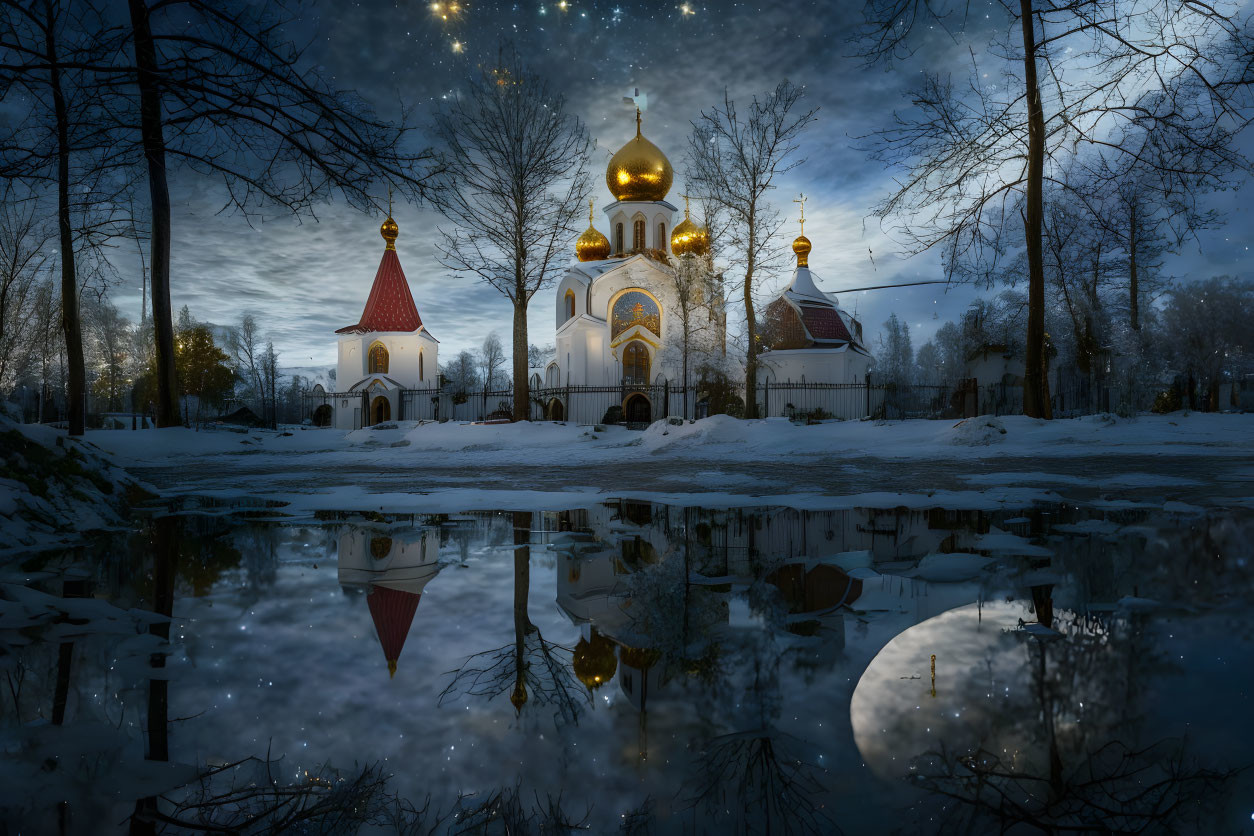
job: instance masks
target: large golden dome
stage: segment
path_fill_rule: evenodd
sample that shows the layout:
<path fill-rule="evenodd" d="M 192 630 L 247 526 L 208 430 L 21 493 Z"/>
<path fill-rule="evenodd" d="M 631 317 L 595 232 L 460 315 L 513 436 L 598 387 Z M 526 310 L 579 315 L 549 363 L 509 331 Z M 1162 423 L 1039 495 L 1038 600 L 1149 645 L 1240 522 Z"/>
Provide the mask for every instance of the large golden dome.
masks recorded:
<path fill-rule="evenodd" d="M 577 258 L 581 262 L 597 260 L 603 260 L 609 257 L 611 249 L 609 240 L 593 226 L 593 201 L 589 199 L 589 228 L 578 237 L 575 246 Z"/>
<path fill-rule="evenodd" d="M 673 182 L 673 169 L 670 162 L 660 149 L 641 135 L 641 114 L 637 108 L 637 135 L 614 154 L 607 168 L 606 181 L 609 190 L 619 201 L 659 201 L 664 200 Z"/>
<path fill-rule="evenodd" d="M 671 251 L 678 256 L 691 254 L 696 255 L 703 255 L 708 254 L 710 247 L 708 230 L 691 221 L 687 197 L 685 197 L 685 219 L 673 228 L 671 239 Z"/>

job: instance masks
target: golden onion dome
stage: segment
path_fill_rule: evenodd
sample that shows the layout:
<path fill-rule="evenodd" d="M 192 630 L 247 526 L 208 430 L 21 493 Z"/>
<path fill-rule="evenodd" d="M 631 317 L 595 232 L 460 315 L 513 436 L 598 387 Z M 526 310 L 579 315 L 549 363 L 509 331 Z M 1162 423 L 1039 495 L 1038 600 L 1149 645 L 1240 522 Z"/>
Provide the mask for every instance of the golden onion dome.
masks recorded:
<path fill-rule="evenodd" d="M 386 242 L 386 250 L 395 250 L 395 242 L 399 233 L 399 228 L 397 224 L 390 215 L 387 218 L 381 226 L 380 233 Z"/>
<path fill-rule="evenodd" d="M 808 256 L 811 250 L 811 243 L 809 239 L 803 235 L 795 239 L 792 245 L 792 249 L 797 258 L 797 267 L 808 267 Z"/>
<path fill-rule="evenodd" d="M 637 107 L 637 134 L 613 155 L 607 168 L 606 181 L 609 190 L 619 201 L 659 201 L 664 200 L 673 182 L 673 168 L 664 153 L 641 134 L 641 114 Z"/>
<path fill-rule="evenodd" d="M 687 196 L 685 196 L 685 219 L 673 228 L 671 239 L 671 250 L 676 256 L 689 255 L 707 255 L 710 249 L 709 234 L 705 228 L 697 225 L 690 219 L 690 215 Z"/>
<path fill-rule="evenodd" d="M 590 690 L 594 690 L 612 679 L 617 669 L 617 661 L 612 641 L 593 629 L 591 633 L 591 640 L 581 638 L 573 653 L 573 669 L 578 679 Z"/>
<path fill-rule="evenodd" d="M 580 262 L 599 260 L 603 260 L 609 257 L 611 249 L 609 240 L 593 226 L 593 201 L 589 199 L 589 228 L 578 237 L 575 247 L 577 257 Z"/>

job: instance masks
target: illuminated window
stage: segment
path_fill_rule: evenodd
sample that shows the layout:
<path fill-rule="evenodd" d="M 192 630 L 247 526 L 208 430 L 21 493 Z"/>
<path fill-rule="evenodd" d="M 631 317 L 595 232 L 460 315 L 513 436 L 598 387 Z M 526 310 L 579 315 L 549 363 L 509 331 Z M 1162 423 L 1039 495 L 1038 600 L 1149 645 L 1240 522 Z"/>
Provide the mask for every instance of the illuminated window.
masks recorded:
<path fill-rule="evenodd" d="M 576 303 L 573 291 L 568 290 L 565 297 L 565 319 L 568 320 L 575 316 L 575 307 Z"/>
<path fill-rule="evenodd" d="M 380 342 L 375 342 L 370 347 L 368 355 L 368 373 L 373 374 L 377 373 L 384 374 L 388 373 L 389 358 L 389 354 L 385 346 Z"/>
<path fill-rule="evenodd" d="M 633 222 L 633 251 L 639 251 L 644 249 L 646 245 L 645 240 L 645 220 L 639 219 Z"/>
<path fill-rule="evenodd" d="M 423 352 L 420 349 L 419 362 L 419 377 L 420 381 L 424 379 L 424 360 L 425 360 Z"/>
<path fill-rule="evenodd" d="M 667 242 L 665 230 L 665 223 L 658 223 L 657 248 L 663 250 L 667 249 Z"/>
<path fill-rule="evenodd" d="M 649 379 L 650 361 L 648 349 L 643 342 L 637 340 L 631 342 L 625 347 L 623 363 L 623 382 L 628 384 L 643 385 L 647 384 Z"/>

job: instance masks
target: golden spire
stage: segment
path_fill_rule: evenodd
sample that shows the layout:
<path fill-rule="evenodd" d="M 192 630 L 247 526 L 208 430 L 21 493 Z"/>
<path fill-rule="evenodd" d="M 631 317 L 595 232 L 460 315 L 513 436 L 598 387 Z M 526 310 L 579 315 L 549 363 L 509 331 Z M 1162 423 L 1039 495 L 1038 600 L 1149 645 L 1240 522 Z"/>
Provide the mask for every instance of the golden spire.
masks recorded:
<path fill-rule="evenodd" d="M 804 212 L 805 204 L 808 199 L 803 193 L 792 202 L 800 204 L 800 230 L 801 234 L 794 240 L 792 248 L 797 258 L 797 267 L 808 267 L 808 256 L 812 249 L 810 240 L 804 236 L 804 225 L 805 219 Z"/>
<path fill-rule="evenodd" d="M 387 661 L 387 665 L 389 673 L 389 678 L 393 678 L 397 669 L 397 659 L 390 659 Z"/>
<path fill-rule="evenodd" d="M 673 182 L 673 168 L 664 153 L 655 145 L 642 135 L 642 113 L 637 107 L 636 120 L 637 134 L 615 153 L 606 170 L 606 182 L 609 190 L 619 201 L 663 201 Z"/>
<path fill-rule="evenodd" d="M 388 196 L 389 202 L 387 218 L 380 228 L 380 233 L 386 243 L 385 250 L 395 250 L 395 242 L 399 233 L 399 228 L 392 216 L 392 189 L 389 184 L 389 191 Z"/>
<path fill-rule="evenodd" d="M 611 248 L 609 240 L 593 226 L 594 218 L 593 199 L 589 197 L 589 228 L 577 239 L 575 247 L 578 260 L 582 262 L 586 261 L 603 260 L 609 257 Z"/>
<path fill-rule="evenodd" d="M 689 196 L 684 195 L 685 207 L 685 219 L 672 229 L 671 242 L 671 250 L 676 255 L 706 255 L 709 251 L 709 235 L 706 229 L 695 224 L 690 217 Z"/>

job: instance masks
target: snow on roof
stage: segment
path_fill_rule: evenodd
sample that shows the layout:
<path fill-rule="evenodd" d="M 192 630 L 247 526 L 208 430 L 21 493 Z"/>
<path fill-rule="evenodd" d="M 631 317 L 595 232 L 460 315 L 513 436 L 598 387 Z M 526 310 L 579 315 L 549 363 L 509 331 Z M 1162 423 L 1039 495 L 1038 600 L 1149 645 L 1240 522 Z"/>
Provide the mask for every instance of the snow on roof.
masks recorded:
<path fill-rule="evenodd" d="M 355 325 L 337 329 L 336 333 L 364 334 L 374 332 L 405 332 L 416 331 L 423 326 L 395 249 L 385 249 L 360 321 Z"/>

